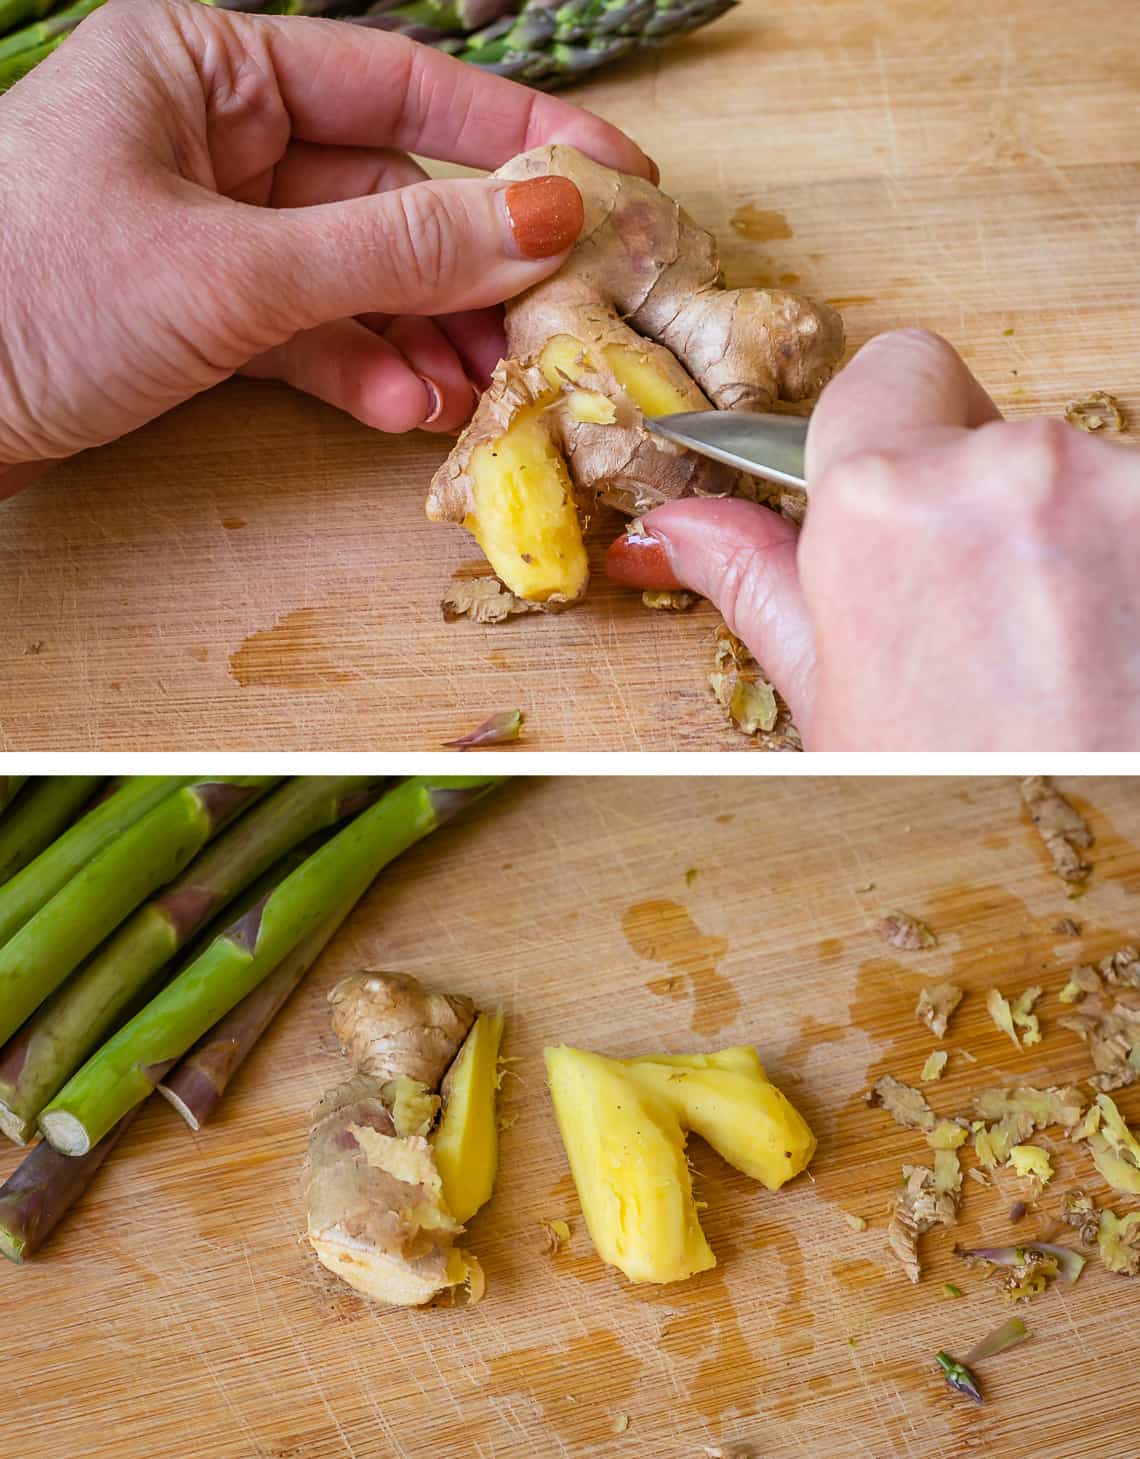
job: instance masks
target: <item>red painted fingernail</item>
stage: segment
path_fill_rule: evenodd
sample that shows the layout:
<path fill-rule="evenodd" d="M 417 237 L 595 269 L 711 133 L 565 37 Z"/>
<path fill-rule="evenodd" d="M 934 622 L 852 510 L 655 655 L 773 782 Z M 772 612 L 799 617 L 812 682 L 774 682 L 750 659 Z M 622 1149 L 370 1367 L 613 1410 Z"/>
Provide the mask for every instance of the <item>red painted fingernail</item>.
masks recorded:
<path fill-rule="evenodd" d="M 676 590 L 684 586 L 674 574 L 664 547 L 658 539 L 645 532 L 625 533 L 611 545 L 606 554 L 605 569 L 607 576 L 622 585 L 638 589 Z"/>
<path fill-rule="evenodd" d="M 429 413 L 425 416 L 422 424 L 426 425 L 434 422 L 442 414 L 443 406 L 443 396 L 438 386 L 428 377 L 420 375 L 419 377 L 427 392 L 428 398 Z"/>
<path fill-rule="evenodd" d="M 650 179 L 655 186 L 659 184 L 661 179 L 661 172 L 659 167 L 653 159 L 647 156 L 646 160 L 648 161 L 650 169 Z"/>
<path fill-rule="evenodd" d="M 532 260 L 552 257 L 569 249 L 579 236 L 584 222 L 584 209 L 581 194 L 573 182 L 560 176 L 548 175 L 511 184 L 503 194 L 504 205 L 516 253 L 522 258 Z"/>

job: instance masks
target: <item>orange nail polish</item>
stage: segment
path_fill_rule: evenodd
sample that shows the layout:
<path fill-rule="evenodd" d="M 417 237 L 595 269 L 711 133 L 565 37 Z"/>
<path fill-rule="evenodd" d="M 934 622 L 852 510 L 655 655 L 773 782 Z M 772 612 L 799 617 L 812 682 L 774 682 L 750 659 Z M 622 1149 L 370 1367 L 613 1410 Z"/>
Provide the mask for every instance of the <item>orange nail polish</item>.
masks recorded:
<path fill-rule="evenodd" d="M 552 257 L 570 248 L 580 234 L 584 220 L 583 202 L 577 186 L 564 177 L 549 175 L 511 184 L 504 193 L 504 204 L 516 251 L 520 257 L 531 260 Z"/>
<path fill-rule="evenodd" d="M 625 586 L 638 589 L 676 590 L 684 586 L 674 575 L 662 543 L 656 538 L 641 532 L 623 534 L 608 549 L 605 561 L 605 570 L 608 577 Z"/>

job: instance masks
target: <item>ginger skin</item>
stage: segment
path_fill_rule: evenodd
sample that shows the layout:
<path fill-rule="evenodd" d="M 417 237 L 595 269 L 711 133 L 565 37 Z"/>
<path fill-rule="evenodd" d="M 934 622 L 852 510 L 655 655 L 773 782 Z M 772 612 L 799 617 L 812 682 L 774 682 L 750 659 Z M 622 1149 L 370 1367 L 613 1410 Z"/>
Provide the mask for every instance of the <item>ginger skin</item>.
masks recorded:
<path fill-rule="evenodd" d="M 644 417 L 706 408 L 768 410 L 777 400 L 800 401 L 818 392 L 842 356 L 843 328 L 837 312 L 782 290 L 723 289 L 715 241 L 672 200 L 647 181 L 613 172 L 566 146 L 541 147 L 512 159 L 495 175 L 514 180 L 555 173 L 574 180 L 584 198 L 585 222 L 579 241 L 557 273 L 506 306 L 507 359 L 501 363 L 470 424 L 432 482 L 426 510 L 430 519 L 464 524 L 476 536 L 499 577 L 517 597 L 553 606 L 580 598 L 589 578 L 580 522 L 601 502 L 634 516 L 676 496 L 728 496 L 737 486 L 736 472 L 652 436 Z"/>
<path fill-rule="evenodd" d="M 495 1096 L 501 1015 L 477 1015 L 468 998 L 431 992 L 404 974 L 363 972 L 342 980 L 330 993 L 334 1029 L 357 1069 L 354 1077 L 326 1094 L 314 1110 L 305 1181 L 308 1239 L 319 1261 L 360 1293 L 391 1305 L 418 1306 L 464 1284 L 475 1301 L 485 1285 L 477 1260 L 454 1244 L 468 1220 L 491 1196 L 497 1163 Z M 444 1158 L 437 1161 L 436 1140 L 445 1142 Z"/>

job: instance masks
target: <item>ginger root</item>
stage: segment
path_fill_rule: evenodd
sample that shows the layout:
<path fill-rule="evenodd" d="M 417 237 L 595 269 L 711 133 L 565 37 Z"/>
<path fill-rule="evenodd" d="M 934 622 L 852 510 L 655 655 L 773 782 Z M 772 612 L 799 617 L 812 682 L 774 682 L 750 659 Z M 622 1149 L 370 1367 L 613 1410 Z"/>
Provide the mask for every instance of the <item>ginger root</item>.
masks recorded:
<path fill-rule="evenodd" d="M 405 1076 L 435 1090 L 476 1017 L 472 1002 L 463 996 L 432 993 L 424 989 L 414 977 L 397 973 L 362 971 L 340 980 L 329 994 L 333 1031 L 358 1072 L 384 1080 Z"/>
<path fill-rule="evenodd" d="M 589 1233 L 600 1256 L 636 1283 L 677 1282 L 717 1264 L 701 1228 L 685 1148 L 687 1132 L 697 1133 L 732 1165 L 774 1191 L 808 1166 L 817 1140 L 801 1116 L 767 1079 L 755 1049 L 746 1046 L 690 1056 L 656 1055 L 620 1060 L 560 1045 L 544 1051 L 556 1115 Z"/>
<path fill-rule="evenodd" d="M 652 436 L 644 417 L 706 408 L 767 410 L 778 400 L 799 401 L 819 391 L 843 353 L 843 327 L 836 311 L 781 290 L 723 289 L 715 241 L 672 200 L 647 181 L 616 173 L 566 146 L 536 148 L 511 160 L 495 175 L 512 180 L 554 173 L 574 180 L 584 198 L 585 222 L 579 241 L 557 273 L 506 306 L 507 353 L 471 422 L 432 482 L 426 511 L 431 519 L 463 524 L 474 534 L 499 577 L 516 597 L 553 606 L 580 598 L 589 577 L 581 524 L 599 501 L 635 516 L 666 500 L 689 495 L 730 495 L 738 484 L 735 471 Z"/>
<path fill-rule="evenodd" d="M 483 1291 L 483 1275 L 476 1258 L 454 1245 L 465 1224 L 491 1196 L 497 1165 L 496 1085 L 502 1015 L 478 1015 L 468 998 L 431 992 L 407 974 L 364 972 L 342 980 L 330 993 L 334 1029 L 357 1069 L 354 1077 L 325 1095 L 314 1110 L 306 1173 L 307 1235 L 319 1261 L 355 1289 L 376 1300 L 403 1306 L 423 1305 L 448 1290 L 467 1285 L 472 1301 Z"/>

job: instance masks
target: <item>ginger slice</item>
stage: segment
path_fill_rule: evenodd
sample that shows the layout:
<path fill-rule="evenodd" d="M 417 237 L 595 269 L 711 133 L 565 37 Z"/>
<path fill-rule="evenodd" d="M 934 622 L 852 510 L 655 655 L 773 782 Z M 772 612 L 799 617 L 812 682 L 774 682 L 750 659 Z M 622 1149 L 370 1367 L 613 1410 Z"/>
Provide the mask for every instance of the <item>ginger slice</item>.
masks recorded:
<path fill-rule="evenodd" d="M 731 1164 L 774 1191 L 808 1165 L 817 1143 L 809 1127 L 780 1091 L 768 1082 L 755 1050 L 743 1047 L 694 1056 L 651 1056 L 620 1060 L 560 1045 L 545 1051 L 551 1095 L 588 1230 L 600 1257 L 636 1283 L 679 1282 L 717 1263 L 701 1229 L 685 1149 L 687 1131 L 699 1134 Z"/>

